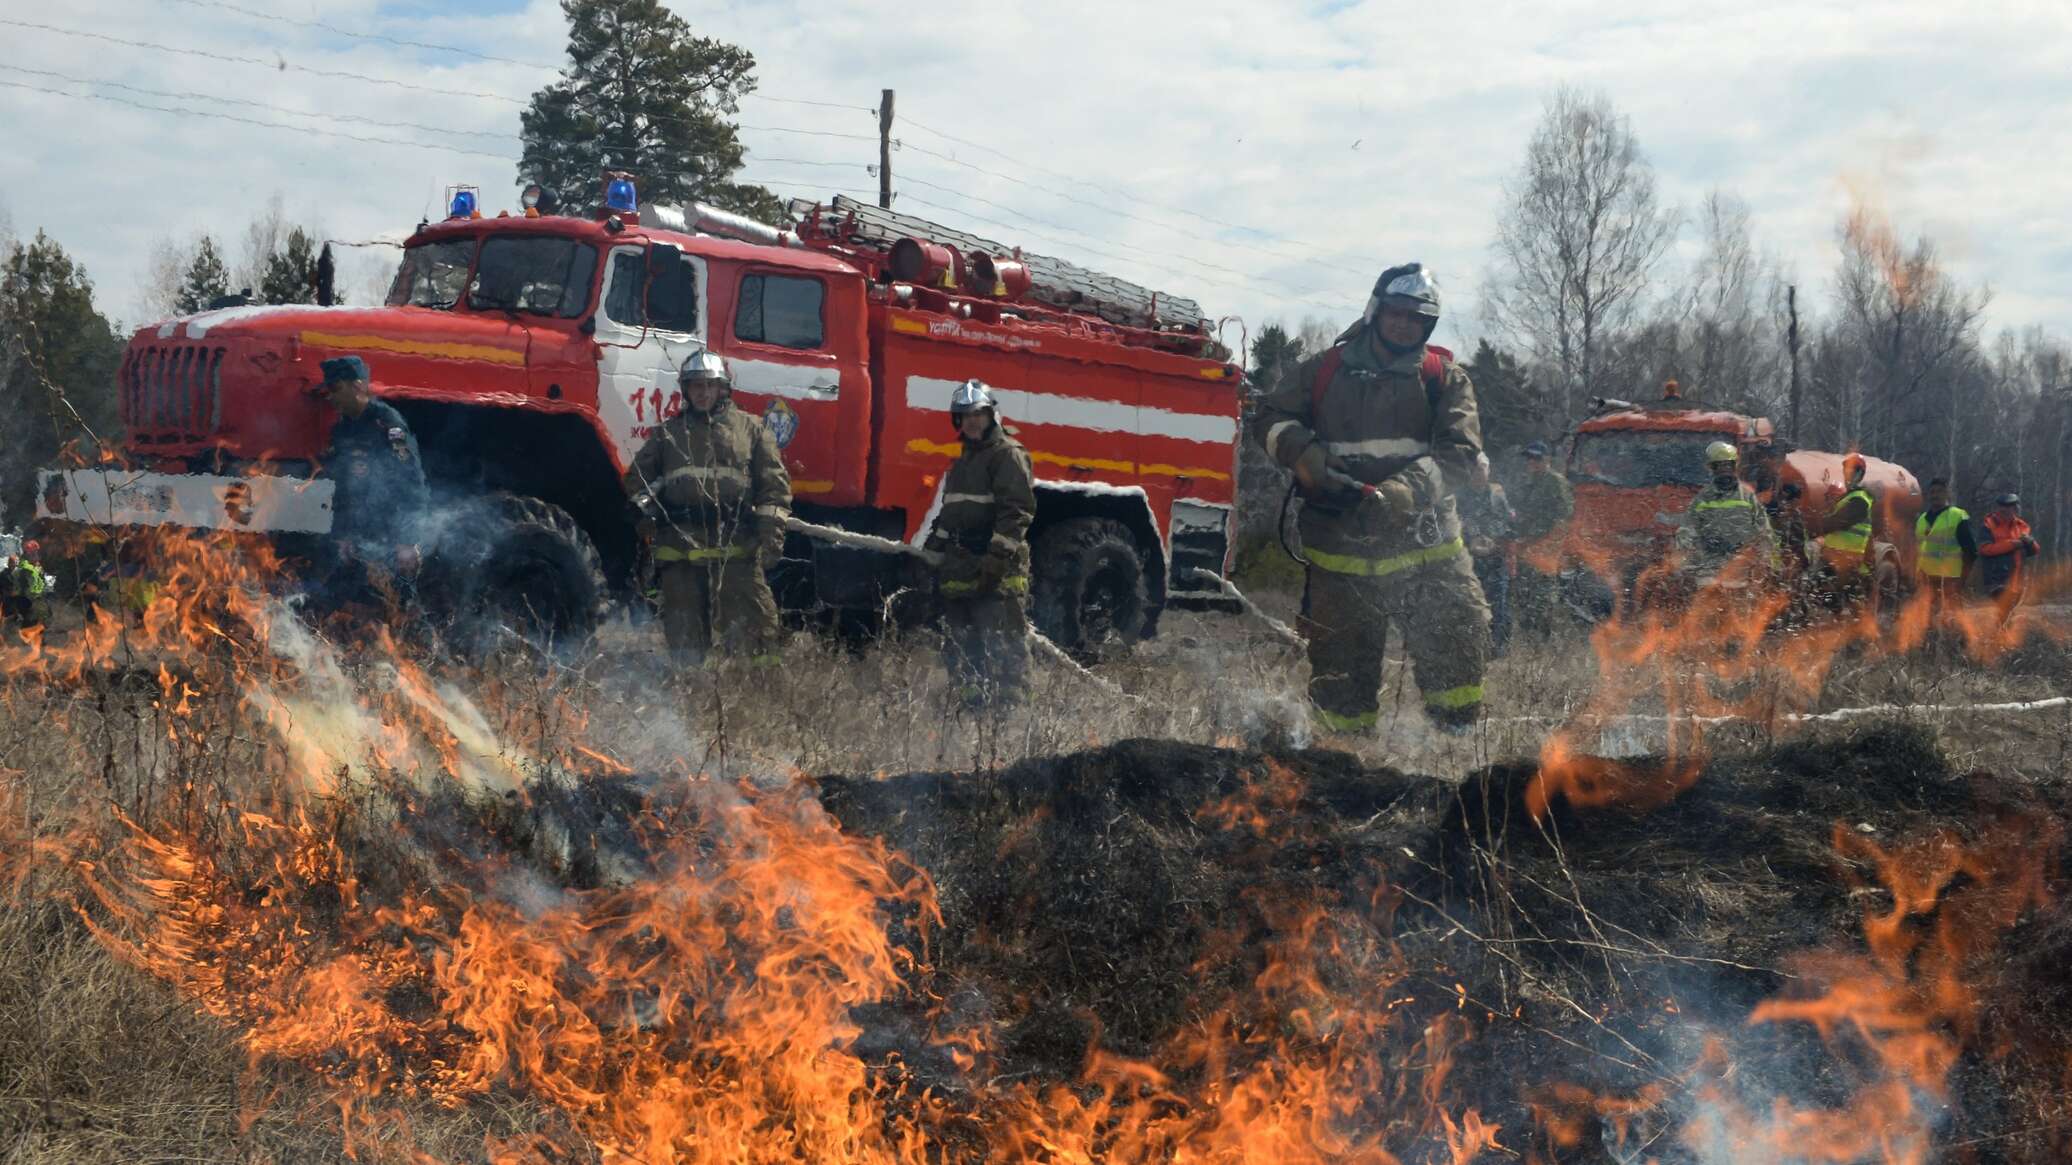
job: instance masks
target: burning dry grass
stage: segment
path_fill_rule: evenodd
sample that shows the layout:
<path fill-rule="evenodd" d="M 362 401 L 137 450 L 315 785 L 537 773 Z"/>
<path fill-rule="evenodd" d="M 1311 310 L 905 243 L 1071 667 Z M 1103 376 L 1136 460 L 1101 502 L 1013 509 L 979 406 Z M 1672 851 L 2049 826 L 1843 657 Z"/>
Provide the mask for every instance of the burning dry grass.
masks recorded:
<path fill-rule="evenodd" d="M 1528 644 L 1493 675 L 1496 722 L 1466 742 L 1432 737 L 1397 671 L 1391 732 L 1363 753 L 1303 752 L 1297 663 L 1239 626 L 1176 616 L 1162 640 L 1104 673 L 1137 697 L 1120 700 L 1066 671 L 1042 668 L 1030 707 L 997 718 L 955 715 L 924 636 L 855 657 L 802 637 L 773 671 L 732 663 L 682 678 L 663 672 L 643 631 L 616 628 L 590 656 L 546 667 L 529 654 L 433 668 L 381 640 L 338 654 L 244 591 L 221 556 L 191 547 L 178 560 L 196 586 L 138 628 L 15 653 L 5 679 L 6 867 L 18 905 L 0 927 L 0 1144 L 9 1160 L 1010 1161 L 1724 1162 L 1763 1159 L 1870 1120 L 1893 1136 L 1803 1153 L 1807 1160 L 1913 1162 L 1972 1139 L 2007 1161 L 2063 1160 L 2066 1000 L 2051 968 L 2071 951 L 2049 827 L 2065 802 L 2034 757 L 2064 721 L 1981 744 L 1972 726 L 1925 719 L 1980 755 L 2027 756 L 1966 786 L 1924 732 L 1834 726 L 1774 748 L 1777 721 L 1725 724 L 1663 763 L 1632 759 L 1623 772 L 1678 787 L 1647 814 L 1534 792 L 1544 764 L 1510 764 L 1585 707 L 1626 715 L 1682 708 L 1656 653 Z M 1831 683 L 1763 677 L 1808 709 L 1853 699 L 2042 695 L 2064 688 L 2063 654 L 2008 657 L 1996 672 L 1842 646 L 1820 662 Z M 1574 755 L 1659 748 L 1644 728 L 1598 722 Z"/>

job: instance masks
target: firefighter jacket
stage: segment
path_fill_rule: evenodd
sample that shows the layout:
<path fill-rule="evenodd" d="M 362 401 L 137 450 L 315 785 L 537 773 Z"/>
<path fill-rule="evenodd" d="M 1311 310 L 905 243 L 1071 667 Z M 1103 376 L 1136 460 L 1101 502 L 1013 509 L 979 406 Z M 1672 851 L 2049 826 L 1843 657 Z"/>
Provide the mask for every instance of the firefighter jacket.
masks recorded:
<path fill-rule="evenodd" d="M 1519 486 L 1514 506 L 1519 518 L 1517 532 L 1520 542 L 1535 542 L 1547 537 L 1561 528 L 1574 513 L 1573 489 L 1565 477 L 1551 469 L 1542 472 L 1527 472 Z"/>
<path fill-rule="evenodd" d="M 1017 595 L 1027 591 L 1030 560 L 1027 533 L 1036 513 L 1032 464 L 1026 450 L 996 422 L 979 441 L 964 441 L 962 453 L 945 474 L 940 507 L 926 545 L 944 556 L 939 582 L 945 596 L 982 594 L 996 590 Z"/>
<path fill-rule="evenodd" d="M 1970 515 L 1960 507 L 1947 506 L 1939 510 L 1925 511 L 1916 518 L 1915 528 L 1917 572 L 1929 579 L 1961 579 L 1971 562 L 1977 557 L 1978 551 L 1970 526 Z"/>
<path fill-rule="evenodd" d="M 1394 481 L 1409 487 L 1414 509 L 1408 521 L 1397 517 L 1370 495 L 1351 489 L 1308 499 L 1299 518 L 1305 554 L 1313 565 L 1337 573 L 1379 577 L 1464 552 L 1455 494 L 1470 484 L 1481 444 L 1479 412 L 1471 380 L 1459 364 L 1446 360 L 1437 383 L 1427 386 L 1423 348 L 1398 357 L 1382 349 L 1369 329 L 1342 344 L 1337 371 L 1320 390 L 1316 382 L 1328 354 L 1306 359 L 1261 401 L 1253 432 L 1275 464 L 1291 469 L 1313 445 L 1321 445 L 1332 467 L 1355 482 L 1374 486 Z"/>
<path fill-rule="evenodd" d="M 753 558 L 767 565 L 780 555 L 792 502 L 790 481 L 774 436 L 760 420 L 742 410 L 724 395 L 708 413 L 687 409 L 666 421 L 638 451 L 624 477 L 624 487 L 656 524 L 655 561 L 718 563 Z"/>
<path fill-rule="evenodd" d="M 375 399 L 356 417 L 341 417 L 331 428 L 329 447 L 323 458 L 325 474 L 335 482 L 332 529 L 335 536 L 353 542 L 392 545 L 410 542 L 414 525 L 427 503 L 427 486 L 418 444 L 405 419 L 391 405 Z"/>
<path fill-rule="evenodd" d="M 1700 574 L 1715 573 L 1743 552 L 1753 549 L 1755 566 L 1768 567 L 1775 564 L 1776 544 L 1767 512 L 1750 486 L 1737 480 L 1730 489 L 1709 482 L 1694 498 L 1676 535 L 1677 546 L 1691 556 L 1690 566 Z"/>
<path fill-rule="evenodd" d="M 2024 558 L 2039 551 L 2028 523 L 2019 517 L 2005 518 L 1997 512 L 1989 512 L 1982 520 L 1989 541 L 1979 547 L 1981 583 L 1988 594 L 1997 595 L 2019 577 Z"/>

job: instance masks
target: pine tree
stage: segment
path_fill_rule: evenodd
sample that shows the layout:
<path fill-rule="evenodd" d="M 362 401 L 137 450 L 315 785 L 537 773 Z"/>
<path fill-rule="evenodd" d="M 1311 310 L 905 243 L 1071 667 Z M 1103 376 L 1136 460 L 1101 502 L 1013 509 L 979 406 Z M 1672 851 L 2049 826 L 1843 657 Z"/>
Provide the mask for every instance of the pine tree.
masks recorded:
<path fill-rule="evenodd" d="M 773 223 L 786 219 L 783 202 L 769 190 L 732 181 L 746 155 L 735 128 L 723 115 L 736 115 L 740 96 L 754 89 L 754 57 L 742 48 L 694 35 L 688 24 L 656 0 L 562 0 L 570 27 L 569 64 L 557 82 L 537 91 L 521 119 L 523 150 L 517 182 L 537 182 L 557 193 L 565 207 L 574 212 L 600 201 L 604 171 L 621 170 L 634 174 L 644 200 L 661 203 L 702 201 Z"/>
<path fill-rule="evenodd" d="M 259 297 L 266 304 L 312 304 L 316 302 L 315 269 L 318 243 L 300 226 L 290 230 L 280 249 L 269 258 L 261 277 Z"/>
<path fill-rule="evenodd" d="M 1291 335 L 1279 322 L 1264 325 L 1251 347 L 1252 364 L 1251 379 L 1264 390 L 1269 390 L 1287 370 L 1297 364 L 1306 355 L 1302 341 Z"/>
<path fill-rule="evenodd" d="M 206 234 L 201 237 L 195 254 L 187 268 L 175 300 L 175 310 L 177 315 L 190 315 L 207 309 L 212 302 L 229 292 L 229 274 L 213 239 Z"/>
<path fill-rule="evenodd" d="M 0 502 L 13 519 L 31 513 L 35 470 L 54 462 L 61 442 L 86 437 L 77 420 L 82 420 L 101 438 L 117 439 L 115 376 L 122 344 L 109 320 L 95 306 L 92 283 L 55 241 L 39 232 L 32 242 L 13 246 L 0 269 L 0 400 L 5 400 L 12 422 L 0 428 Z"/>

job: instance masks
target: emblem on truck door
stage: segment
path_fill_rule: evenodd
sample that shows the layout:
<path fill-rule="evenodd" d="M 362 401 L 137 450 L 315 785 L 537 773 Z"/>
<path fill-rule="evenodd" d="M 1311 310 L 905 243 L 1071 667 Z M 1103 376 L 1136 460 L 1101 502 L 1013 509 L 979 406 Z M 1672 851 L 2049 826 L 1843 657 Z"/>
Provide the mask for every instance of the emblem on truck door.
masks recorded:
<path fill-rule="evenodd" d="M 799 414 L 783 399 L 776 399 L 769 404 L 762 418 L 764 423 L 770 430 L 780 449 L 787 448 L 796 434 L 799 423 Z"/>

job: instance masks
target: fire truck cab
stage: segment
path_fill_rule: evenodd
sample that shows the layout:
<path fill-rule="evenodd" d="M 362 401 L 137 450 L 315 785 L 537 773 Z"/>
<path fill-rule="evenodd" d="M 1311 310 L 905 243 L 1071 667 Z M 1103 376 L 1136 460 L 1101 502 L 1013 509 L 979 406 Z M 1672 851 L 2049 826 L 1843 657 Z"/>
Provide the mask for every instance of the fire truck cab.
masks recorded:
<path fill-rule="evenodd" d="M 320 394 L 320 362 L 347 353 L 367 360 L 375 394 L 401 411 L 417 435 L 434 488 L 437 541 L 431 548 L 475 607 L 530 613 L 554 635 L 587 633 L 612 600 L 630 596 L 641 547 L 619 479 L 636 450 L 682 407 L 675 372 L 690 353 L 707 347 L 730 362 L 737 405 L 762 418 L 782 447 L 801 518 L 915 544 L 925 537 L 958 442 L 947 413 L 950 390 L 973 376 L 995 387 L 1007 423 L 1029 449 L 1039 481 L 1032 610 L 1040 630 L 1084 655 L 1150 633 L 1167 603 L 1221 598 L 1239 433 L 1240 375 L 1192 302 L 845 199 L 792 205 L 798 221 L 784 231 L 706 207 L 639 207 L 630 183 L 616 181 L 593 214 L 482 217 L 470 201 L 410 235 L 382 307 L 238 306 L 150 325 L 133 336 L 119 373 L 126 434 L 121 465 L 45 471 L 38 516 L 51 521 L 249 530 L 298 548 L 329 532 L 331 487 L 320 462 L 335 415 Z M 898 582 L 889 561 L 794 537 L 775 580 L 788 605 L 875 610 Z"/>

